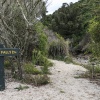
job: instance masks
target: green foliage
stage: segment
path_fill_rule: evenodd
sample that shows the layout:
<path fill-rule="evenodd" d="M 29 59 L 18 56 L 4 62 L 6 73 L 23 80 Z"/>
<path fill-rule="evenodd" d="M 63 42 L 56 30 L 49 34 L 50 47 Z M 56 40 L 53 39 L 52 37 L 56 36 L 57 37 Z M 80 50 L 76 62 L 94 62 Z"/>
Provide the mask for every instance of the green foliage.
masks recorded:
<path fill-rule="evenodd" d="M 38 22 L 35 26 L 35 28 L 37 32 L 37 33 L 42 34 L 40 33 L 45 33 L 43 32 L 44 26 L 41 22 Z"/>
<path fill-rule="evenodd" d="M 48 46 L 47 36 L 45 34 L 41 34 L 39 35 L 38 48 L 44 56 L 47 56 L 48 47 L 47 44 Z"/>
<path fill-rule="evenodd" d="M 34 77 L 34 85 L 36 86 L 45 85 L 49 83 L 50 81 L 49 77 L 46 75 L 38 75 Z"/>
<path fill-rule="evenodd" d="M 38 51 L 34 49 L 33 51 L 32 58 L 32 63 L 35 65 L 40 63 L 40 59 L 42 55 L 41 52 L 42 51 Z"/>
<path fill-rule="evenodd" d="M 18 85 L 20 86 L 13 89 L 17 89 L 19 91 L 30 88 L 27 86 Z"/>
<path fill-rule="evenodd" d="M 44 20 L 43 24 L 46 25 L 55 32 L 56 32 L 62 36 L 66 39 L 67 38 L 71 38 L 72 40 L 72 46 L 71 44 L 72 49 L 77 46 L 85 35 L 85 34 L 89 33 L 88 30 L 89 25 L 90 20 L 92 20 L 96 17 L 98 16 L 98 20 L 97 22 L 95 21 L 92 22 L 90 27 L 92 27 L 89 30 L 92 31 L 93 39 L 94 37 L 95 41 L 99 41 L 100 34 L 99 34 L 100 32 L 96 33 L 98 31 L 100 31 L 99 26 L 100 28 L 100 25 L 96 23 L 99 23 L 100 19 L 100 0 L 79 0 L 79 1 L 73 4 L 73 3 L 62 5 L 62 7 L 55 11 L 52 15 L 47 15 L 45 18 L 45 22 Z"/>
<path fill-rule="evenodd" d="M 43 55 L 42 52 L 34 49 L 33 51 L 32 62 L 34 65 L 47 66 L 51 66 L 52 64 L 48 59 L 48 58 Z"/>
<path fill-rule="evenodd" d="M 58 33 L 54 33 L 59 40 L 63 42 L 65 41 L 63 37 L 59 34 Z"/>
<path fill-rule="evenodd" d="M 77 36 L 81 34 L 82 33 L 81 28 L 82 28 L 82 24 L 81 21 L 83 21 L 79 19 L 80 12 L 80 8 L 78 3 L 74 3 L 76 4 L 69 4 L 71 5 L 66 4 L 66 6 L 63 6 L 56 11 L 51 15 L 47 15 L 47 16 L 44 22 L 44 25 L 47 25 L 49 28 L 58 33 L 65 38 L 71 37 L 73 34 L 76 34 Z"/>
<path fill-rule="evenodd" d="M 38 22 L 35 26 L 36 31 L 39 35 L 38 36 L 38 41 L 37 45 L 38 43 L 37 48 L 40 52 L 41 50 L 41 53 L 45 56 L 47 56 L 48 46 L 48 42 L 47 37 L 44 32 L 43 29 L 44 29 L 44 25 L 40 22 Z"/>
<path fill-rule="evenodd" d="M 54 63 L 52 63 L 48 60 L 45 58 L 43 62 L 44 62 L 44 66 L 41 68 L 42 74 L 49 74 L 50 72 L 49 71 L 49 67 L 54 65 L 52 64 Z"/>
<path fill-rule="evenodd" d="M 11 69 L 11 64 L 7 59 L 4 63 L 4 67 L 7 69 Z"/>
<path fill-rule="evenodd" d="M 65 58 L 64 57 L 67 55 L 67 51 L 68 49 L 66 43 L 62 41 L 58 41 L 60 42 L 53 42 L 50 44 L 49 51 L 49 56 L 52 58 L 61 60 Z"/>
<path fill-rule="evenodd" d="M 72 57 L 70 56 L 66 56 L 64 59 L 64 60 L 67 64 L 72 63 L 73 63 Z"/>
<path fill-rule="evenodd" d="M 91 42 L 91 44 L 89 50 L 93 53 L 91 54 L 95 57 L 98 57 L 100 60 L 100 44 L 98 43 Z"/>
<path fill-rule="evenodd" d="M 89 33 L 90 33 L 92 38 L 94 42 L 99 43 L 100 43 L 100 28 L 99 30 L 100 26 L 100 21 L 96 20 L 96 18 L 92 19 L 90 22 L 89 29 Z"/>
<path fill-rule="evenodd" d="M 95 69 L 94 73 L 95 72 L 96 73 L 100 73 L 100 66 L 96 66 Z"/>
<path fill-rule="evenodd" d="M 35 74 L 33 75 L 40 74 L 41 74 L 41 71 L 40 71 L 35 67 L 34 66 L 32 63 L 28 63 L 23 65 L 25 73 L 30 74 Z"/>
<path fill-rule="evenodd" d="M 43 55 L 42 55 L 41 51 L 34 50 L 33 52 L 32 61 L 34 65 L 38 65 L 42 66 L 41 70 L 42 74 L 48 74 L 49 72 L 49 68 L 48 70 L 49 66 L 50 66 L 54 65 L 48 60 L 48 58 Z"/>
<path fill-rule="evenodd" d="M 92 73 L 94 69 L 94 74 L 99 73 L 100 73 L 100 65 L 95 65 L 93 70 L 93 65 L 88 65 L 84 67 L 88 69 L 90 73 Z"/>
<path fill-rule="evenodd" d="M 27 83 L 31 83 L 35 85 L 36 86 L 44 85 L 50 82 L 48 81 L 50 80 L 48 76 L 44 74 L 48 74 L 49 72 L 49 68 L 47 67 L 52 66 L 52 63 L 47 59 L 48 58 L 44 56 L 47 54 L 43 53 L 42 48 L 45 48 L 42 46 L 46 46 L 44 45 L 46 44 L 43 42 L 45 40 L 41 39 L 39 40 L 43 43 L 44 43 L 44 44 L 40 45 L 42 44 L 40 42 L 39 48 L 40 46 L 39 50 L 34 49 L 33 52 L 32 59 L 32 63 L 26 64 L 24 65 L 24 69 L 27 74 L 39 74 L 32 77 L 31 75 L 25 75 L 23 79 L 23 81 Z M 42 70 L 37 70 L 36 66 L 35 68 L 34 65 L 38 65 L 42 66 L 41 69 Z M 44 37 L 46 36 L 43 36 L 43 33 L 42 36 Z"/>
<path fill-rule="evenodd" d="M 73 47 L 77 48 L 77 47 L 79 43 L 82 39 L 82 38 L 79 34 L 78 36 L 74 34 L 72 36 L 73 42 L 72 40 L 72 45 Z"/>
<path fill-rule="evenodd" d="M 40 75 L 33 75 L 35 76 L 30 75 L 26 75 L 23 80 L 25 82 L 29 84 L 32 84 L 36 86 L 46 85 L 46 84 L 50 83 L 50 78 L 46 75 L 42 75 L 38 74 Z"/>
<path fill-rule="evenodd" d="M 90 22 L 90 24 L 88 30 L 91 36 L 91 42 L 90 49 L 93 55 L 96 57 L 100 58 L 100 28 L 99 30 L 100 26 L 100 20 L 99 19 L 100 17 L 97 16 L 93 18 Z"/>

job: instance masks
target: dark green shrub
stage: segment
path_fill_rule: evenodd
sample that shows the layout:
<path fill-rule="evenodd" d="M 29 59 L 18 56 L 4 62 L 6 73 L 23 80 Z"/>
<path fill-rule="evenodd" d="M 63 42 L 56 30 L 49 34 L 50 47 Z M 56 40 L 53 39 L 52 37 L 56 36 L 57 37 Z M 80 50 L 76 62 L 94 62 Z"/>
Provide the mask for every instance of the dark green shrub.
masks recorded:
<path fill-rule="evenodd" d="M 32 61 L 34 65 L 38 65 L 42 66 L 41 70 L 42 74 L 48 74 L 49 72 L 49 67 L 53 65 L 47 58 L 48 57 L 46 57 L 43 55 L 42 55 L 41 51 L 34 50 L 33 52 Z"/>
<path fill-rule="evenodd" d="M 37 50 L 33 50 L 32 61 L 32 62 L 34 65 L 47 66 L 52 66 L 52 64 L 48 59 L 48 58 L 43 55 L 42 56 L 42 52 Z"/>
<path fill-rule="evenodd" d="M 49 74 L 50 72 L 49 71 L 49 67 L 54 65 L 45 57 L 44 57 L 43 61 L 44 59 L 43 63 L 44 61 L 44 66 L 41 68 L 42 74 Z"/>
<path fill-rule="evenodd" d="M 39 75 L 33 75 L 35 76 L 29 75 L 25 75 L 23 79 L 23 82 L 30 84 L 32 84 L 36 86 L 46 85 L 46 84 L 50 83 L 50 79 L 47 75 L 43 75 L 37 74 Z"/>
<path fill-rule="evenodd" d="M 65 62 L 69 64 L 69 63 L 73 63 L 72 57 L 70 56 L 66 56 L 64 59 Z"/>
<path fill-rule="evenodd" d="M 24 67 L 24 69 L 25 73 L 30 74 L 35 74 L 33 75 L 40 74 L 41 74 L 41 70 L 40 72 L 37 68 L 36 69 L 32 63 L 28 63 L 23 65 Z"/>
<path fill-rule="evenodd" d="M 32 58 L 32 63 L 35 65 L 39 64 L 39 59 L 40 59 L 42 55 L 40 51 L 34 49 L 33 51 Z"/>
<path fill-rule="evenodd" d="M 46 75 L 36 75 L 34 78 L 34 85 L 36 86 L 45 85 L 49 83 L 50 82 L 50 78 Z"/>
<path fill-rule="evenodd" d="M 100 66 L 94 66 L 94 74 L 95 73 L 100 73 Z M 93 66 L 88 66 L 87 68 L 90 72 L 91 73 L 92 73 L 93 67 Z"/>
<path fill-rule="evenodd" d="M 91 78 L 100 78 L 100 65 L 96 64 L 98 65 L 94 65 L 92 62 L 92 64 L 86 65 L 83 66 L 87 69 L 88 69 L 88 73 L 85 74 L 89 74 L 87 75 Z"/>
<path fill-rule="evenodd" d="M 95 73 L 100 73 L 100 66 L 96 66 L 94 70 L 95 70 Z"/>
<path fill-rule="evenodd" d="M 48 44 L 47 37 L 43 32 L 41 35 L 40 33 L 38 40 L 39 38 L 38 43 L 38 50 L 41 51 L 42 55 L 47 56 L 48 50 Z"/>
<path fill-rule="evenodd" d="M 60 42 L 53 42 L 50 44 L 49 51 L 49 57 L 53 58 L 54 59 L 61 59 L 59 60 L 65 59 L 63 58 L 67 55 L 67 51 L 68 49 L 66 43 L 62 41 L 58 41 Z"/>
<path fill-rule="evenodd" d="M 11 64 L 7 59 L 4 63 L 4 67 L 7 69 L 11 69 Z"/>
<path fill-rule="evenodd" d="M 91 42 L 90 49 L 92 53 L 92 54 L 94 57 L 98 57 L 100 60 L 100 28 L 99 30 L 100 26 L 100 22 L 99 17 L 100 19 L 99 15 L 97 18 L 97 16 L 91 19 L 93 20 L 90 20 L 90 24 L 89 25 L 88 31 L 90 34 L 91 38 Z"/>

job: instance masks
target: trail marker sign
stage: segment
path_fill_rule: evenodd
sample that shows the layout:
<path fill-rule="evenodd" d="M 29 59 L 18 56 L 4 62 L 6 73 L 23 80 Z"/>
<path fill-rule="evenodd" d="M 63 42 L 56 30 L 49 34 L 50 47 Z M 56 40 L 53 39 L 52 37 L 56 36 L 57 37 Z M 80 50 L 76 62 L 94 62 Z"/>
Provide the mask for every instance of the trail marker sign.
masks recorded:
<path fill-rule="evenodd" d="M 5 88 L 5 81 L 4 68 L 4 56 L 18 56 L 19 52 L 19 49 L 17 48 L 4 48 L 3 44 L 0 44 L 0 91 L 4 90 Z"/>

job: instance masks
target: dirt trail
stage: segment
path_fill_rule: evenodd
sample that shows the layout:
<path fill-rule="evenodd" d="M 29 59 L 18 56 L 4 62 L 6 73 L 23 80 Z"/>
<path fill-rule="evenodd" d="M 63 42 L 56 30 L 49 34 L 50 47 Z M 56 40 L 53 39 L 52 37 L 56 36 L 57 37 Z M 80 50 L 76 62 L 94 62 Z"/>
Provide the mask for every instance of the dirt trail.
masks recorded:
<path fill-rule="evenodd" d="M 51 79 L 51 84 L 45 85 L 47 86 L 38 87 L 30 86 L 29 84 L 29 88 L 25 90 L 19 91 L 15 90 L 14 88 L 18 87 L 20 84 L 21 83 L 14 82 L 10 82 L 6 84 L 7 87 L 5 91 L 0 92 L 0 100 L 100 100 L 100 87 L 97 85 L 89 82 L 91 81 L 85 79 L 81 79 L 73 78 L 76 76 L 80 74 L 81 73 L 83 73 L 87 70 L 83 68 L 83 67 L 71 64 L 65 64 L 64 62 L 60 61 L 53 60 L 51 61 L 55 64 L 53 65 L 55 66 L 51 67 L 51 71 L 52 75 L 50 75 Z M 21 85 L 23 85 L 22 83 Z"/>

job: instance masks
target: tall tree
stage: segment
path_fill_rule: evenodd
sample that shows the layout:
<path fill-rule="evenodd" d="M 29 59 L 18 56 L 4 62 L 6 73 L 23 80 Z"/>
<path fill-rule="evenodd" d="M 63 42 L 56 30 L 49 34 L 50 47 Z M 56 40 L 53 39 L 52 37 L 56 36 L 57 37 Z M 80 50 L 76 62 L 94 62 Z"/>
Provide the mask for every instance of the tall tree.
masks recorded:
<path fill-rule="evenodd" d="M 14 1 L 10 0 L 0 0 L 0 34 L 1 32 L 0 37 L 0 41 L 4 43 L 7 47 L 20 48 L 21 53 L 24 59 L 26 55 L 27 57 L 27 52 L 29 44 L 33 42 L 36 42 L 37 41 L 35 28 L 35 24 L 38 22 L 42 15 L 45 7 L 45 5 L 44 1 L 40 0 L 12 0 Z"/>

